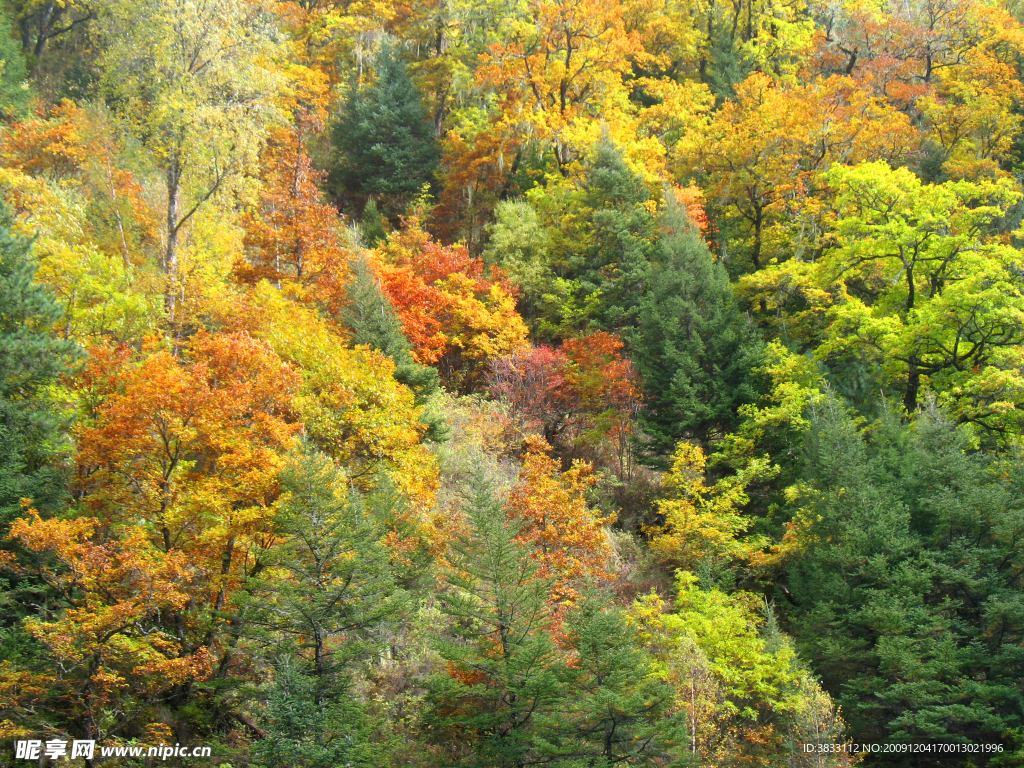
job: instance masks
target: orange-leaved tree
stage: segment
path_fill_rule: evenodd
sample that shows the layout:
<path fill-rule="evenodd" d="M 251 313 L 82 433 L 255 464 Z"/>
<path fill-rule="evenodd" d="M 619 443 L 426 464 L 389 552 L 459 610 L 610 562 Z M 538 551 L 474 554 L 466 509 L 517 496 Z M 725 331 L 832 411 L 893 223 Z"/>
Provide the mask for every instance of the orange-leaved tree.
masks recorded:
<path fill-rule="evenodd" d="M 422 229 L 419 219 L 414 216 L 406 220 L 404 228 L 378 249 L 374 266 L 381 281 L 382 288 L 393 304 L 418 362 L 436 365 L 449 385 L 463 392 L 471 391 L 481 383 L 490 362 L 526 345 L 527 327 L 517 312 L 510 286 L 486 274 L 482 260 L 471 256 L 464 246 L 441 246 Z"/>
<path fill-rule="evenodd" d="M 509 495 L 507 514 L 521 525 L 518 540 L 531 546 L 540 565 L 539 575 L 553 579 L 552 600 L 569 602 L 578 596 L 581 585 L 588 579 L 606 579 L 612 550 L 604 527 L 614 521 L 614 515 L 601 515 L 588 507 L 586 493 L 596 482 L 590 464 L 575 461 L 571 469 L 561 472 L 558 461 L 549 455 L 550 447 L 543 439 L 535 436 L 527 439 L 528 451 L 517 483 Z"/>

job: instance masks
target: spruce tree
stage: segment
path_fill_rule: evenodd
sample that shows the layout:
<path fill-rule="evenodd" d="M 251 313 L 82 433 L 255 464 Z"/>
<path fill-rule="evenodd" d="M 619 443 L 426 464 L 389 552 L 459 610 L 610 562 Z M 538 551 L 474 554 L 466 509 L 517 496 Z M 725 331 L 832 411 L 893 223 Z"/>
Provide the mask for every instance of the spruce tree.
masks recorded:
<path fill-rule="evenodd" d="M 373 248 L 386 239 L 387 233 L 382 215 L 375 200 L 370 198 L 365 207 L 360 222 L 364 242 L 367 248 Z"/>
<path fill-rule="evenodd" d="M 396 49 L 386 41 L 373 61 L 374 79 L 370 85 L 353 89 L 342 113 L 332 130 L 332 141 L 335 155 L 330 181 L 338 195 L 377 196 L 385 214 L 394 215 L 403 210 L 405 202 L 418 193 L 426 183 L 433 183 L 440 156 L 434 128 L 423 105 L 423 101 Z"/>
<path fill-rule="evenodd" d="M 342 314 L 342 320 L 352 331 L 352 342 L 356 345 L 366 345 L 385 354 L 395 362 L 395 379 L 412 390 L 416 398 L 416 405 L 425 406 L 421 419 L 428 428 L 424 438 L 437 442 L 447 440 L 450 430 L 442 416 L 429 410 L 431 403 L 440 386 L 437 369 L 416 362 L 412 356 L 411 345 L 402 330 L 401 323 L 393 306 L 381 290 L 377 279 L 365 258 L 357 258 L 353 265 L 353 276 L 346 287 L 348 303 Z"/>
<path fill-rule="evenodd" d="M 77 344 L 56 337 L 53 328 L 63 311 L 48 289 L 34 280 L 36 267 L 31 258 L 31 242 L 13 232 L 9 209 L 0 203 L 0 524 L 6 524 L 20 512 L 20 499 L 29 498 L 38 509 L 53 510 L 59 507 L 64 497 L 64 477 L 55 460 L 61 450 L 65 422 L 49 394 L 50 387 L 83 355 Z"/>
<path fill-rule="evenodd" d="M 839 703 L 853 733 L 865 741 L 962 741 L 993 743 L 1023 726 L 1019 680 L 1024 668 L 1024 591 L 1019 583 L 1018 540 L 1024 526 L 1022 484 L 1006 477 L 1020 477 L 1019 467 L 991 465 L 991 459 L 970 450 L 970 437 L 934 409 L 921 413 L 910 426 L 891 413 L 872 426 L 870 440 L 861 435 L 836 401 L 813 416 L 801 461 L 806 492 L 802 519 L 813 521 L 803 537 L 804 545 L 791 562 L 787 577 L 792 599 L 788 620 L 802 656 L 809 659 Z M 914 765 L 912 756 L 889 755 L 883 764 Z"/>
<path fill-rule="evenodd" d="M 540 715 L 554 707 L 563 695 L 564 668 L 550 633 L 551 612 L 547 601 L 552 581 L 538 576 L 538 565 L 527 546 L 517 541 L 518 527 L 508 519 L 490 484 L 479 478 L 473 484 L 467 506 L 468 528 L 454 543 L 442 608 L 453 620 L 452 635 L 440 638 L 437 645 L 451 672 L 429 680 L 429 725 L 443 733 L 459 733 L 474 749 L 461 764 L 483 768 L 519 768 L 534 761 Z"/>
<path fill-rule="evenodd" d="M 664 215 L 660 255 L 654 259 L 637 311 L 637 327 L 624 335 L 628 351 L 643 380 L 646 407 L 641 415 L 641 423 L 649 439 L 649 446 L 656 455 L 669 454 L 680 439 L 693 438 L 706 444 L 717 435 L 724 434 L 735 422 L 739 405 L 755 400 L 757 392 L 754 370 L 761 361 L 761 343 L 739 308 L 723 265 L 717 263 L 680 206 L 670 204 Z"/>

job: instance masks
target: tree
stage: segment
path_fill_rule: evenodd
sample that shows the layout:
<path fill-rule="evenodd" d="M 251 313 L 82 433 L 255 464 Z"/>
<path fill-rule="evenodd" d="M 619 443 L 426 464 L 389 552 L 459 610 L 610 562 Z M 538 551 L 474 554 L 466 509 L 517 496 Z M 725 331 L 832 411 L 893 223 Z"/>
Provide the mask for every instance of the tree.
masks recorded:
<path fill-rule="evenodd" d="M 176 323 L 176 307 L 183 288 L 179 248 L 184 226 L 215 196 L 230 193 L 232 185 L 256 166 L 266 127 L 274 115 L 273 99 L 278 89 L 278 75 L 271 67 L 276 49 L 261 6 L 238 0 L 210 4 L 196 0 L 154 0 L 113 2 L 104 26 L 107 47 L 102 62 L 104 92 L 128 129 L 136 135 L 149 152 L 162 175 L 166 198 L 162 268 L 166 277 L 165 302 L 169 320 Z"/>
<path fill-rule="evenodd" d="M 423 230 L 420 218 L 415 215 L 406 219 L 403 229 L 393 234 L 379 250 L 376 268 L 382 287 L 402 322 L 402 327 L 413 348 L 413 357 L 419 363 L 436 364 L 446 385 L 463 393 L 471 391 L 480 383 L 492 361 L 526 345 L 527 328 L 516 311 L 510 285 L 485 271 L 482 260 L 472 257 L 463 245 L 441 246 Z"/>
<path fill-rule="evenodd" d="M 612 553 L 604 527 L 614 521 L 612 517 L 597 517 L 587 506 L 585 495 L 595 482 L 590 465 L 578 461 L 566 472 L 559 472 L 558 462 L 546 454 L 551 448 L 538 437 L 527 438 L 528 453 L 516 485 L 510 493 L 507 508 L 508 515 L 520 528 L 517 540 L 532 547 L 535 557 L 540 564 L 538 576 L 554 579 L 552 598 L 559 601 L 573 600 L 584 582 L 608 577 L 606 569 Z"/>
<path fill-rule="evenodd" d="M 918 407 L 923 389 L 929 382 L 939 392 L 952 388 L 963 394 L 961 406 L 973 420 L 999 428 L 1003 419 L 996 408 L 988 409 L 978 399 L 974 372 L 985 371 L 986 377 L 1016 366 L 1016 349 L 1024 339 L 1019 252 L 998 242 L 994 230 L 999 220 L 1020 195 L 1008 182 L 948 182 L 944 184 L 924 184 L 907 169 L 892 170 L 887 164 L 871 163 L 847 168 L 838 166 L 828 175 L 837 192 L 834 246 L 815 267 L 817 286 L 827 291 L 813 305 L 827 307 L 828 324 L 816 354 L 823 358 L 853 353 L 878 362 L 886 379 L 902 392 L 904 407 L 911 412 Z"/>
<path fill-rule="evenodd" d="M 49 291 L 35 280 L 36 265 L 32 262 L 30 241 L 14 233 L 11 215 L 5 204 L 0 204 L 0 360 L 0 525 L 7 525 L 21 507 L 21 499 L 30 498 L 39 509 L 54 512 L 64 497 L 64 475 L 54 462 L 60 452 L 65 424 L 49 391 L 62 375 L 68 374 L 83 353 L 75 342 L 55 337 L 53 326 L 64 313 Z"/>
<path fill-rule="evenodd" d="M 636 325 L 638 298 L 645 290 L 657 238 L 657 221 L 652 209 L 655 203 L 644 180 L 627 165 L 620 149 L 605 135 L 592 150 L 578 186 L 563 194 L 559 211 L 550 213 L 555 237 L 550 251 L 555 275 L 561 279 L 543 300 L 547 306 L 541 329 L 544 333 L 565 337 L 580 332 L 599 330 L 618 332 Z"/>
<path fill-rule="evenodd" d="M 5 6 L 0 18 L 0 119 L 12 121 L 25 116 L 28 110 L 30 93 L 27 82 L 27 69 L 21 49 L 11 35 L 11 21 L 9 12 Z"/>
<path fill-rule="evenodd" d="M 449 587 L 443 598 L 442 608 L 454 621 L 451 637 L 441 637 L 438 647 L 443 658 L 449 662 L 449 674 L 433 678 L 429 684 L 429 720 L 451 744 L 464 744 L 471 752 L 458 762 L 466 765 L 517 768 L 527 765 L 539 713 L 549 709 L 560 695 L 561 657 L 548 630 L 552 616 L 548 601 L 551 581 L 539 576 L 539 566 L 526 545 L 517 541 L 518 526 L 508 520 L 492 489 L 481 479 L 475 481 L 466 504 L 466 529 L 452 545 L 451 566 L 446 578 Z"/>
<path fill-rule="evenodd" d="M 657 502 L 657 510 L 664 518 L 664 525 L 652 531 L 651 547 L 654 552 L 677 567 L 694 573 L 723 565 L 734 566 L 749 557 L 767 543 L 759 537 L 743 537 L 754 521 L 741 513 L 741 508 L 750 500 L 745 493 L 745 485 L 762 471 L 767 460 L 751 462 L 738 476 L 722 479 L 712 487 L 707 487 L 705 476 L 706 459 L 701 447 L 682 441 L 673 456 L 673 466 L 662 482 L 672 491 L 670 496 Z"/>
<path fill-rule="evenodd" d="M 346 265 L 348 250 L 341 231 L 342 221 L 336 210 L 323 202 L 320 186 L 327 174 L 315 169 L 305 146 L 310 136 L 323 129 L 322 121 L 303 112 L 296 117 L 296 124 L 273 130 L 261 158 L 261 177 L 263 182 L 260 208 L 244 216 L 246 260 L 235 265 L 235 278 L 252 283 L 264 278 L 279 284 L 283 281 L 293 281 L 308 288 L 315 297 L 330 308 L 334 283 L 342 281 L 347 274 Z"/>
<path fill-rule="evenodd" d="M 363 197 L 377 195 L 389 215 L 402 212 L 405 202 L 421 191 L 424 185 L 431 183 L 439 160 L 435 132 L 423 107 L 422 98 L 393 44 L 384 42 L 374 60 L 374 82 L 363 88 L 353 87 L 344 111 L 332 129 L 332 142 L 335 153 L 331 182 L 337 194 L 348 194 Z"/>
<path fill-rule="evenodd" d="M 970 449 L 969 434 L 932 406 L 920 412 L 909 426 L 894 411 L 886 415 L 864 436 L 835 400 L 816 411 L 802 457 L 804 491 L 794 495 L 792 507 L 808 520 L 786 574 L 793 601 L 787 612 L 798 645 L 841 705 L 854 731 L 864 738 L 898 741 L 986 741 L 1022 726 L 1015 678 L 1021 674 L 1019 644 L 1024 632 L 1020 609 L 1024 604 L 1014 552 L 1024 528 L 1020 510 L 1020 483 L 1007 480 L 1017 472 L 1014 458 L 1004 465 Z M 909 758 L 893 755 L 890 764 L 910 765 Z"/>
<path fill-rule="evenodd" d="M 288 655 L 281 655 L 275 666 L 275 679 L 270 689 L 267 707 L 267 731 L 253 746 L 251 753 L 255 763 L 262 768 L 336 768 L 341 765 L 350 768 L 375 768 L 387 759 L 386 749 L 373 743 L 373 728 L 364 706 L 352 698 L 350 687 L 336 683 L 328 689 L 321 680 L 304 672 Z"/>
<path fill-rule="evenodd" d="M 383 353 L 395 362 L 395 379 L 410 388 L 416 394 L 416 406 L 428 406 L 440 387 L 438 370 L 413 360 L 411 345 L 402 330 L 401 322 L 392 304 L 382 292 L 379 281 L 365 258 L 357 258 L 353 267 L 351 280 L 347 284 L 348 303 L 342 313 L 342 320 L 352 331 L 352 342 L 356 345 L 366 345 Z M 449 431 L 442 416 L 424 411 L 423 420 L 428 428 L 424 438 L 437 442 L 445 440 Z"/>
<path fill-rule="evenodd" d="M 673 714 L 675 689 L 658 673 L 655 660 L 643 646 L 637 627 L 630 624 L 625 611 L 612 605 L 607 596 L 592 588 L 565 614 L 561 641 L 569 650 L 563 700 L 550 712 L 539 715 L 548 731 L 537 749 L 543 760 L 557 766 L 589 765 L 612 766 L 621 764 L 657 766 L 683 754 L 687 739 L 683 719 Z"/>
<path fill-rule="evenodd" d="M 754 401 L 758 387 L 753 372 L 761 359 L 761 342 L 738 307 L 724 267 L 715 261 L 681 209 L 673 205 L 666 211 L 660 258 L 654 258 L 646 291 L 639 300 L 637 327 L 625 334 L 626 345 L 643 382 L 646 407 L 639 419 L 649 438 L 649 447 L 657 454 L 669 453 L 680 439 L 691 438 L 707 444 L 734 425 L 740 405 Z"/>
<path fill-rule="evenodd" d="M 277 516 L 277 530 L 285 540 L 273 553 L 266 575 L 269 599 L 260 598 L 245 612 L 252 623 L 262 628 L 273 645 L 276 638 L 284 638 L 284 651 L 276 654 L 276 673 L 268 708 L 268 734 L 255 748 L 260 764 L 272 767 L 332 768 L 337 765 L 378 766 L 385 750 L 375 743 L 364 704 L 354 699 L 352 678 L 357 663 L 380 648 L 382 635 L 405 601 L 395 582 L 388 552 L 383 543 L 386 529 L 370 516 L 362 499 L 349 488 L 345 476 L 327 457 L 303 443 L 291 464 L 281 474 L 283 493 Z"/>

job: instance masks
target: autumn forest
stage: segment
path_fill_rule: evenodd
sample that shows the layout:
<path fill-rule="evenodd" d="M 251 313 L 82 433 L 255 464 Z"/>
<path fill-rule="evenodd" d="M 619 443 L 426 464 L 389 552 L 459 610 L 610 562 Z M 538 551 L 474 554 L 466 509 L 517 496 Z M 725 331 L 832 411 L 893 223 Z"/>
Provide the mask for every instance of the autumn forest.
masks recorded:
<path fill-rule="evenodd" d="M 1024 34 L 1016 0 L 517 0 L 5 0 L 0 22 L 0 765 L 154 768 L 526 768 L 841 768 L 1024 767 Z M 209 746 L 212 758 L 145 756 L 151 745 Z M 46 744 L 94 740 L 96 754 L 62 754 Z"/>

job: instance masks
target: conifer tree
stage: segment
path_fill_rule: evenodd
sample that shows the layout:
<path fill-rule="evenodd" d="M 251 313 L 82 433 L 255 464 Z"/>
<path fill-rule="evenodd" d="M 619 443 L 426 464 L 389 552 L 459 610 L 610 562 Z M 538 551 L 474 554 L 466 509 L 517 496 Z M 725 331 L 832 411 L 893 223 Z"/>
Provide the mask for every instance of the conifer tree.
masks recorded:
<path fill-rule="evenodd" d="M 999 740 L 1001 734 L 1022 728 L 1018 679 L 1022 671 L 1020 645 L 1024 637 L 1024 601 L 1015 560 L 1022 529 L 1020 482 L 1005 479 L 1020 476 L 1019 468 L 986 466 L 988 460 L 970 451 L 969 437 L 933 408 L 909 426 L 890 413 L 874 425 L 870 441 L 859 435 L 840 405 L 833 401 L 813 417 L 802 459 L 806 488 L 804 517 L 813 521 L 789 570 L 788 581 L 794 603 L 789 619 L 800 651 L 810 660 L 840 704 L 853 732 L 878 741 Z"/>
<path fill-rule="evenodd" d="M 369 86 L 353 89 L 343 112 L 332 131 L 335 155 L 331 178 L 334 189 L 339 195 L 378 196 L 386 214 L 393 215 L 402 211 L 405 202 L 420 191 L 425 183 L 432 183 L 439 156 L 434 129 L 423 106 L 423 101 L 396 49 L 384 42 L 374 61 L 375 80 Z"/>
<path fill-rule="evenodd" d="M 752 369 L 760 363 L 761 344 L 738 307 L 724 267 L 715 261 L 681 207 L 670 204 L 665 214 L 660 256 L 653 260 L 645 293 L 639 301 L 637 328 L 623 335 L 632 359 L 644 383 L 646 409 L 641 413 L 641 422 L 655 454 L 669 454 L 680 439 L 694 438 L 706 443 L 734 423 L 738 406 L 755 398 L 756 392 Z"/>
<path fill-rule="evenodd" d="M 274 554 L 270 601 L 249 604 L 247 610 L 257 635 L 268 632 L 278 640 L 275 679 L 270 691 L 267 714 L 268 734 L 255 748 L 259 764 L 271 768 L 332 768 L 341 765 L 364 768 L 378 765 L 388 745 L 374 735 L 363 703 L 354 698 L 352 680 L 356 664 L 380 648 L 382 634 L 404 604 L 405 596 L 396 585 L 387 551 L 381 542 L 385 531 L 371 516 L 359 497 L 349 492 L 347 478 L 329 459 L 304 442 L 292 464 L 281 474 L 283 497 L 276 523 L 287 540 Z"/>
<path fill-rule="evenodd" d="M 320 679 L 345 672 L 346 665 L 373 649 L 375 634 L 401 606 L 403 598 L 395 582 L 386 548 L 382 545 L 384 530 L 369 514 L 362 499 L 348 489 L 348 480 L 329 458 L 303 442 L 295 460 L 281 475 L 283 495 L 277 521 L 281 533 L 289 538 L 277 551 L 275 564 L 284 578 L 275 581 L 276 603 L 258 606 L 256 623 L 271 628 L 297 644 L 298 654 L 306 660 L 307 672 Z"/>
<path fill-rule="evenodd" d="M 62 420 L 47 391 L 82 354 L 77 344 L 55 337 L 52 328 L 62 315 L 62 310 L 48 290 L 34 279 L 36 268 L 31 258 L 31 242 L 13 232 L 10 211 L 0 203 L 0 522 L 8 523 L 19 510 L 21 498 L 30 498 L 38 509 L 54 509 L 63 497 L 62 472 L 52 463 L 61 448 Z"/>
<path fill-rule="evenodd" d="M 449 589 L 443 598 L 443 611 L 454 620 L 453 637 L 440 638 L 438 647 L 443 658 L 449 663 L 450 674 L 436 677 L 429 682 L 431 710 L 428 715 L 429 723 L 454 739 L 473 745 L 472 754 L 461 764 L 485 768 L 520 768 L 530 762 L 538 729 L 538 716 L 559 701 L 564 668 L 550 632 L 551 614 L 547 600 L 552 582 L 538 576 L 538 566 L 527 546 L 516 541 L 519 528 L 506 517 L 489 484 L 479 477 L 474 483 L 467 506 L 468 529 L 453 545 L 452 568 L 447 577 Z"/>
<path fill-rule="evenodd" d="M 561 315 L 561 335 L 595 329 L 616 332 L 636 324 L 638 298 L 648 279 L 657 236 L 657 221 L 650 208 L 651 194 L 645 182 L 627 166 L 620 149 L 605 135 L 595 147 L 585 166 L 582 186 L 568 197 L 569 209 L 553 234 L 552 256 L 556 269 L 567 283 L 564 290 L 569 294 L 561 306 L 555 307 Z"/>
<path fill-rule="evenodd" d="M 302 672 L 293 656 L 283 655 L 276 665 L 275 679 L 270 691 L 267 709 L 268 719 L 266 735 L 253 745 L 255 764 L 264 768 L 337 768 L 342 765 L 351 768 L 378 768 L 386 758 L 386 745 L 376 744 L 365 706 L 352 697 L 351 686 L 345 681 L 325 681 Z"/>
<path fill-rule="evenodd" d="M 675 750 L 686 747 L 688 739 L 683 722 L 672 714 L 675 690 L 655 673 L 653 661 L 642 645 L 635 628 L 627 625 L 622 611 L 614 606 L 608 596 L 592 588 L 567 614 L 563 630 L 566 642 L 572 649 L 573 658 L 565 671 L 563 704 L 541 718 L 549 733 L 539 745 L 539 752 L 556 765 L 661 765 Z"/>
<path fill-rule="evenodd" d="M 416 362 L 412 356 L 411 345 L 403 331 L 401 322 L 392 304 L 383 293 L 370 265 L 364 257 L 354 261 L 352 278 L 346 287 L 349 300 L 341 318 L 352 331 L 352 343 L 358 345 L 366 345 L 387 355 L 395 362 L 395 379 L 410 388 L 415 395 L 417 405 L 426 407 L 421 419 L 427 426 L 426 439 L 438 442 L 447 440 L 449 429 L 442 416 L 430 411 L 429 406 L 440 385 L 438 372 L 435 368 Z"/>

